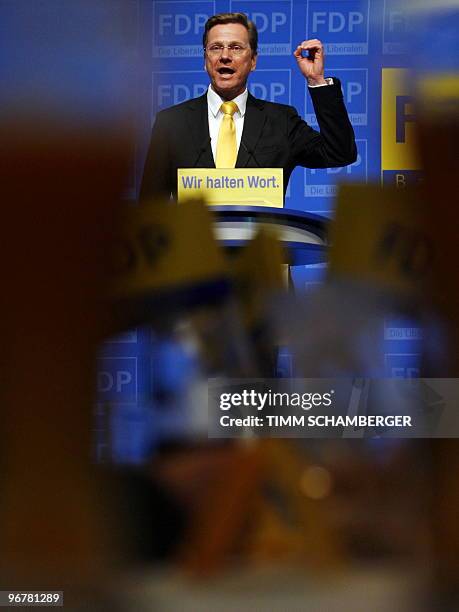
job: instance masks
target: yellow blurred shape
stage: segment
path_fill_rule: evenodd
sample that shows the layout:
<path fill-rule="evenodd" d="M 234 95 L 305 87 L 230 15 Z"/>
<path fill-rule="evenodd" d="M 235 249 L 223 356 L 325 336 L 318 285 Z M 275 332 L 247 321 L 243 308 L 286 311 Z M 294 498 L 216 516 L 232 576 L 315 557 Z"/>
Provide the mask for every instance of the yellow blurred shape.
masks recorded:
<path fill-rule="evenodd" d="M 333 481 L 330 472 L 326 469 L 320 466 L 313 466 L 306 468 L 302 475 L 300 482 L 300 489 L 309 499 L 318 500 L 324 499 L 330 495 L 332 488 Z"/>
<path fill-rule="evenodd" d="M 377 185 L 342 185 L 339 192 L 336 216 L 331 226 L 331 244 L 329 274 L 335 277 L 343 277 L 368 284 L 381 289 L 408 295 L 419 294 L 430 271 L 434 254 L 434 245 L 430 235 L 426 232 L 425 216 L 421 201 L 416 196 L 414 192 L 392 188 L 382 188 Z"/>
<path fill-rule="evenodd" d="M 131 297 L 152 290 L 183 289 L 199 283 L 221 279 L 226 275 L 226 264 L 224 256 L 213 235 L 211 214 L 203 202 L 191 201 L 185 206 L 179 206 L 168 203 L 159 203 L 131 209 L 126 217 L 124 225 L 124 234 L 118 242 L 115 254 L 116 273 L 113 286 L 113 292 L 116 297 Z"/>
<path fill-rule="evenodd" d="M 233 272 L 237 290 L 247 322 L 251 324 L 256 323 L 264 311 L 268 294 L 282 291 L 285 287 L 285 267 L 283 263 L 285 261 L 283 247 L 275 232 L 263 227 L 258 232 L 254 238 L 241 251 L 234 263 Z"/>

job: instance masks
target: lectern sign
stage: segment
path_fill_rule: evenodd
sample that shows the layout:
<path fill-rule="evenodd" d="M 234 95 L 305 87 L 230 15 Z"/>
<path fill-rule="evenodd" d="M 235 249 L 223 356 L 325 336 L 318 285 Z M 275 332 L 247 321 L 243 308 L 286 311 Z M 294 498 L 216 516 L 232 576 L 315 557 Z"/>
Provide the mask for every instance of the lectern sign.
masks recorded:
<path fill-rule="evenodd" d="M 283 170 L 279 168 L 245 168 L 225 169 L 196 168 L 192 169 L 178 169 L 178 202 L 184 202 L 191 199 L 204 199 L 209 205 L 245 205 L 275 207 L 283 207 Z"/>

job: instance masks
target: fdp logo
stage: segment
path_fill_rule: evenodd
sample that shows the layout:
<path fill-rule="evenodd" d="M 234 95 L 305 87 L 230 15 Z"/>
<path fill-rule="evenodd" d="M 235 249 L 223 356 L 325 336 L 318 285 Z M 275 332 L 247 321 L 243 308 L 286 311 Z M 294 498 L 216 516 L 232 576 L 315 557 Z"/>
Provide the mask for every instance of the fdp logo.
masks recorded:
<path fill-rule="evenodd" d="M 306 291 L 313 291 L 319 287 L 324 283 L 326 277 L 327 267 L 326 263 L 321 263 L 304 266 L 293 266 L 291 269 L 291 274 L 293 281 L 294 288 L 303 289 Z"/>
<path fill-rule="evenodd" d="M 363 126 L 367 125 L 368 109 L 368 69 L 361 68 L 349 69 L 334 69 L 330 68 L 328 72 L 340 79 L 344 98 L 350 119 L 351 123 L 355 126 Z M 317 121 L 309 93 L 310 92 L 306 91 L 306 113 L 305 120 L 312 125 L 317 125 Z M 306 83 L 304 88 L 308 89 Z"/>
<path fill-rule="evenodd" d="M 208 18 L 216 13 L 216 3 L 212 1 L 192 0 L 172 0 L 166 1 L 158 0 L 153 3 L 153 57 L 191 57 L 202 56 L 202 36 L 205 24 Z"/>
<path fill-rule="evenodd" d="M 207 73 L 203 70 L 195 70 L 193 71 L 171 71 L 154 73 L 152 81 L 153 87 L 153 93 L 152 97 L 153 107 L 153 113 L 201 95 L 207 90 L 209 83 L 209 79 Z"/>
<path fill-rule="evenodd" d="M 249 82 L 248 87 L 250 93 L 256 97 L 273 102 L 285 104 L 290 104 L 291 96 L 291 69 L 260 69 L 255 72 L 252 78 Z"/>
<path fill-rule="evenodd" d="M 309 0 L 307 7 L 307 39 L 317 38 L 323 41 L 327 55 L 368 55 L 369 11 L 369 0 L 343 0 L 339 2 L 335 0 Z"/>
<path fill-rule="evenodd" d="M 153 73 L 153 86 L 152 105 L 154 114 L 161 110 L 199 96 L 205 93 L 209 84 L 208 74 L 203 70 L 193 71 L 172 71 Z M 290 104 L 291 94 L 291 69 L 260 69 L 255 72 L 249 81 L 248 88 L 255 97 L 278 103 Z"/>
<path fill-rule="evenodd" d="M 416 353 L 411 353 L 395 354 L 389 353 L 385 355 L 385 373 L 388 378 L 401 378 L 405 379 L 414 378 L 418 378 L 420 374 L 420 365 L 421 355 Z"/>
<path fill-rule="evenodd" d="M 406 41 L 411 31 L 410 20 L 407 11 L 404 9 L 400 0 L 384 0 L 383 36 L 383 54 L 399 54 L 407 52 L 407 45 Z"/>
<path fill-rule="evenodd" d="M 246 14 L 256 25 L 260 37 L 259 52 L 265 55 L 289 55 L 292 51 L 292 10 L 293 0 L 232 0 L 230 3 L 230 10 L 234 12 L 241 12 Z"/>
<path fill-rule="evenodd" d="M 367 182 L 367 139 L 356 140 L 358 155 L 356 162 L 346 167 L 321 169 L 305 169 L 305 182 L 304 195 L 307 197 L 334 197 L 337 193 L 339 183 L 352 181 Z"/>
<path fill-rule="evenodd" d="M 419 161 L 416 156 L 415 123 L 414 107 L 409 84 L 409 70 L 388 68 L 382 70 L 382 96 L 381 141 L 382 145 L 381 160 L 383 182 L 388 183 L 396 181 L 396 185 L 401 186 L 409 180 L 408 171 L 415 171 L 420 169 Z"/>
<path fill-rule="evenodd" d="M 97 377 L 97 392 L 99 401 L 121 402 L 130 401 L 137 402 L 137 359 L 134 357 L 105 357 L 98 360 Z"/>
<path fill-rule="evenodd" d="M 384 331 L 384 339 L 388 341 L 402 341 L 421 342 L 423 338 L 423 328 L 415 325 L 415 323 L 404 320 L 389 320 L 385 322 Z"/>

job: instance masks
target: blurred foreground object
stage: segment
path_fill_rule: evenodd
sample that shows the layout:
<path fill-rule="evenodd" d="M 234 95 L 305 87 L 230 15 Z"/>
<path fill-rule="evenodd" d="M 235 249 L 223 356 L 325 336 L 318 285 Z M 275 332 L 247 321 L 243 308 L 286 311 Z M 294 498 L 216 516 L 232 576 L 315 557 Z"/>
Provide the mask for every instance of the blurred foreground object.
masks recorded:
<path fill-rule="evenodd" d="M 413 55 L 413 85 L 418 116 L 416 124 L 418 133 L 419 151 L 425 174 L 423 189 L 427 211 L 426 225 L 432 233 L 436 249 L 429 293 L 432 297 L 433 305 L 445 327 L 445 333 L 448 343 L 445 359 L 437 364 L 430 362 L 431 376 L 459 376 L 459 293 L 456 283 L 451 281 L 456 277 L 458 266 L 457 239 L 457 228 L 459 217 L 457 202 L 459 167 L 459 157 L 456 152 L 459 135 L 459 48 L 457 33 L 459 28 L 459 7 L 439 0 L 414 12 L 417 26 L 411 40 Z M 432 38 L 432 47 L 427 50 L 425 42 L 428 38 Z"/>
<path fill-rule="evenodd" d="M 127 209 L 122 217 L 121 227 L 115 243 L 112 279 L 109 301 L 116 318 L 118 331 L 140 325 L 151 329 L 156 342 L 146 360 L 153 368 L 152 404 L 160 402 L 163 414 L 170 413 L 183 389 L 178 380 L 175 389 L 169 387 L 167 370 L 159 360 L 167 358 L 167 349 L 179 357 L 181 344 L 186 363 L 182 376 L 189 377 L 189 383 L 206 385 L 206 376 L 248 377 L 264 375 L 273 376 L 277 354 L 277 338 L 272 323 L 271 305 L 278 295 L 284 291 L 282 246 L 275 235 L 265 230 L 261 231 L 236 254 L 224 252 L 214 236 L 212 211 L 202 201 L 190 201 L 180 205 L 163 202 Z M 189 407 L 183 400 L 182 429 L 192 435 L 196 432 L 189 417 L 195 413 L 194 406 L 200 399 L 189 396 Z M 206 397 L 202 397 L 199 410 L 205 418 L 199 418 L 207 435 Z"/>
<path fill-rule="evenodd" d="M 0 128 L 0 176 L 4 202 L 1 247 L 1 268 L 5 289 L 0 308 L 2 346 L 1 369 L 2 420 L 0 430 L 2 455 L 0 533 L 2 589 L 63 589 L 66 608 L 91 603 L 92 610 L 101 609 L 97 593 L 108 594 L 106 579 L 111 579 L 124 554 L 123 528 L 118 519 L 118 501 L 104 476 L 91 463 L 91 440 L 96 348 L 111 325 L 105 304 L 109 246 L 114 238 L 117 215 L 128 174 L 128 152 L 132 150 L 131 111 L 128 100 L 129 78 L 123 83 L 120 74 L 132 55 L 135 13 L 120 2 L 107 1 L 62 3 L 50 1 L 2 3 L 0 9 L 1 37 L 9 52 L 3 53 Z"/>
<path fill-rule="evenodd" d="M 299 377 L 385 377 L 385 358 L 384 335 L 385 321 L 396 316 L 415 319 L 420 317 L 420 307 L 427 276 L 431 267 L 431 244 L 423 222 L 425 215 L 420 194 L 414 190 L 401 191 L 391 188 L 382 188 L 377 185 L 342 185 L 338 195 L 336 217 L 331 226 L 330 239 L 331 243 L 329 271 L 325 284 L 303 296 L 287 300 L 279 324 L 293 351 Z"/>
<path fill-rule="evenodd" d="M 117 139 L 101 143 L 96 135 L 67 139 L 21 125 L 0 130 L 3 143 L 0 170 L 5 200 L 9 205 L 4 212 L 4 230 L 1 242 L 2 276 L 9 291 L 1 305 L 2 343 L 2 449 L 3 463 L 0 538 L 2 545 L 3 577 L 8 586 L 17 581 L 22 588 L 43 588 L 52 584 L 73 585 L 94 581 L 101 570 L 108 571 L 113 561 L 112 552 L 116 547 L 110 528 L 109 512 L 100 498 L 101 489 L 90 461 L 95 354 L 98 344 L 109 326 L 103 298 L 107 265 L 106 246 L 114 236 L 114 216 L 126 170 L 123 142 Z"/>
<path fill-rule="evenodd" d="M 458 267 L 457 232 L 459 217 L 457 202 L 459 167 L 457 148 L 459 136 L 459 45 L 458 41 L 459 21 L 459 7 L 456 1 L 438 0 L 434 2 L 413 3 L 413 15 L 417 22 L 411 38 L 414 90 L 418 113 L 419 150 L 425 173 L 424 192 L 427 204 L 428 217 L 425 224 L 433 231 L 437 255 L 433 263 L 433 273 L 428 291 L 446 340 L 445 350 L 437 356 L 434 351 L 437 340 L 435 328 L 428 330 L 426 361 L 429 376 L 459 377 L 459 292 L 456 280 Z M 459 482 L 457 477 L 459 446 L 456 440 L 433 441 L 433 494 L 432 505 L 435 567 L 435 594 L 432 609 L 457 610 L 459 599 L 459 534 L 457 517 L 459 513 Z"/>

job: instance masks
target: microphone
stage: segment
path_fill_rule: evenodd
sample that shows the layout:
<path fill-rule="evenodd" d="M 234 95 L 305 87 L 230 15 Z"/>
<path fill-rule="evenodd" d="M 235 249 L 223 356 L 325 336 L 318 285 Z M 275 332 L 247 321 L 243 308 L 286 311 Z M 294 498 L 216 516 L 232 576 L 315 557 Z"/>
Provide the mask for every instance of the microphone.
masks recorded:
<path fill-rule="evenodd" d="M 241 143 L 244 149 L 254 161 L 258 167 L 262 167 L 261 166 L 255 156 L 252 148 L 247 146 L 243 140 L 241 140 Z"/>
<path fill-rule="evenodd" d="M 207 148 L 211 141 L 210 136 L 206 136 L 203 142 L 200 147 L 198 155 L 193 164 L 193 167 L 196 167 L 202 155 L 206 152 Z"/>

